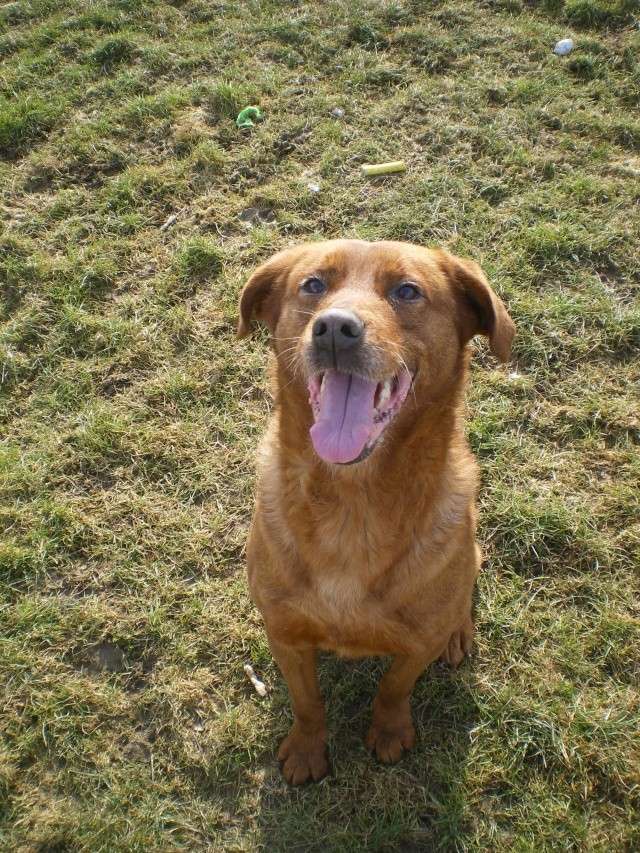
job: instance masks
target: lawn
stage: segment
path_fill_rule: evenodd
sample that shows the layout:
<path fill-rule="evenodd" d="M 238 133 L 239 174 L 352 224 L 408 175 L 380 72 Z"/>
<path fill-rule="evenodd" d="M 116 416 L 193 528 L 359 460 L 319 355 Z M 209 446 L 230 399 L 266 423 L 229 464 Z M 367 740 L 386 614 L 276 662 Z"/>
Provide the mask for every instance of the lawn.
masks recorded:
<path fill-rule="evenodd" d="M 74 851 L 637 851 L 640 847 L 640 35 L 638 0 L 316 2 L 237 0 L 20 0 L 0 6 L 0 850 L 51 853 Z M 400 239 L 445 247 L 479 261 L 519 327 L 513 364 L 499 369 L 483 344 L 476 345 L 468 399 L 468 434 L 482 469 L 480 534 L 486 556 L 476 601 L 477 641 L 474 655 L 455 673 L 435 665 L 418 683 L 413 699 L 419 744 L 395 767 L 378 766 L 361 743 L 383 661 L 322 658 L 320 674 L 329 709 L 333 774 L 318 785 L 292 790 L 280 778 L 274 752 L 290 721 L 288 699 L 245 584 L 243 547 L 252 508 L 254 450 L 269 410 L 266 337 L 235 341 L 237 296 L 250 271 L 275 250 L 297 241 L 337 236 Z M 367 180 L 359 165 L 404 158 L 406 174 Z M 265 119 L 247 131 L 236 128 L 235 115 L 248 104 L 260 104 Z M 242 669 L 249 660 L 270 690 L 264 699 L 255 694 Z M 577 46 L 566 58 L 553 55 L 554 42 L 568 36 Z"/>

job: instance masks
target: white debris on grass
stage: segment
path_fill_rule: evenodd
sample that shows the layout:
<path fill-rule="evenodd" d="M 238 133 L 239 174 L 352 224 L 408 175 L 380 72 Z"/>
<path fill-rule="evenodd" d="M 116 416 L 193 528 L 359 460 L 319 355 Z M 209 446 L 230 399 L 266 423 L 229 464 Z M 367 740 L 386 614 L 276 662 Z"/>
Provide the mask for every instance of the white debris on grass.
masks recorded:
<path fill-rule="evenodd" d="M 554 53 L 559 56 L 563 56 L 567 55 L 572 51 L 574 47 L 574 43 L 571 38 L 567 38 L 561 40 L 557 42 L 554 48 Z"/>
<path fill-rule="evenodd" d="M 252 684 L 258 695 L 264 698 L 267 694 L 267 690 L 266 686 L 257 676 L 253 668 L 250 664 L 246 664 L 243 668 L 248 679 Z"/>
<path fill-rule="evenodd" d="M 159 231 L 165 231 L 177 222 L 177 215 L 172 214 L 167 217 L 164 223 L 160 227 Z"/>

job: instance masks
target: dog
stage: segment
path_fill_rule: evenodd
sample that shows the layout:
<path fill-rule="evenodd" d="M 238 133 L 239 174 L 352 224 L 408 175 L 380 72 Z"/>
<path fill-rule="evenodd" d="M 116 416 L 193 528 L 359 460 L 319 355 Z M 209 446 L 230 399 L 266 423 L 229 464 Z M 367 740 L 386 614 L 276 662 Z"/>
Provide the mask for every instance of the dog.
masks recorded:
<path fill-rule="evenodd" d="M 478 471 L 463 430 L 463 398 L 471 339 L 478 334 L 487 336 L 492 353 L 501 361 L 508 361 L 516 327 L 476 262 L 415 245 L 389 241 L 331 240 L 286 248 L 261 265 L 244 285 L 239 304 L 238 337 L 248 335 L 255 320 L 268 326 L 273 354 L 274 411 L 259 451 L 257 499 L 247 544 L 248 578 L 252 599 L 262 614 L 272 653 L 288 685 L 295 721 L 277 752 L 283 775 L 292 785 L 321 779 L 327 772 L 325 711 L 316 676 L 316 650 L 327 650 L 346 657 L 393 656 L 392 664 L 380 682 L 365 743 L 382 762 L 393 763 L 416 742 L 409 699 L 418 676 L 438 657 L 456 667 L 472 647 L 472 593 L 482 557 L 475 538 Z"/>

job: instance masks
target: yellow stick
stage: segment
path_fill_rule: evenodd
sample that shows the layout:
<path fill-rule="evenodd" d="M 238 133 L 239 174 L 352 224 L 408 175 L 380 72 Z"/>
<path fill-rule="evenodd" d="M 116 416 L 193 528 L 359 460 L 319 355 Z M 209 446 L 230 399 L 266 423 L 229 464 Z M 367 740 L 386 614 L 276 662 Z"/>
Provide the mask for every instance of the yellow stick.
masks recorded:
<path fill-rule="evenodd" d="M 377 164 L 364 164 L 360 167 L 366 176 L 374 176 L 392 174 L 406 171 L 406 165 L 404 161 L 394 161 L 390 162 Z"/>

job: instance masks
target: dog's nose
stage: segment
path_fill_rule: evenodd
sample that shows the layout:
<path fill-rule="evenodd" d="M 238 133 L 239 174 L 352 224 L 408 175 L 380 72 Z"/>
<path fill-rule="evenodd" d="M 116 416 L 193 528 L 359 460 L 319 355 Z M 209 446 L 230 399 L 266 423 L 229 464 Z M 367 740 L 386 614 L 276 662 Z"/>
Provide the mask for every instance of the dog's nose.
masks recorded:
<path fill-rule="evenodd" d="M 364 323 L 354 312 L 344 309 L 333 308 L 322 312 L 314 321 L 312 329 L 314 343 L 318 348 L 336 352 L 350 349 L 359 343 L 363 335 L 364 329 Z"/>

